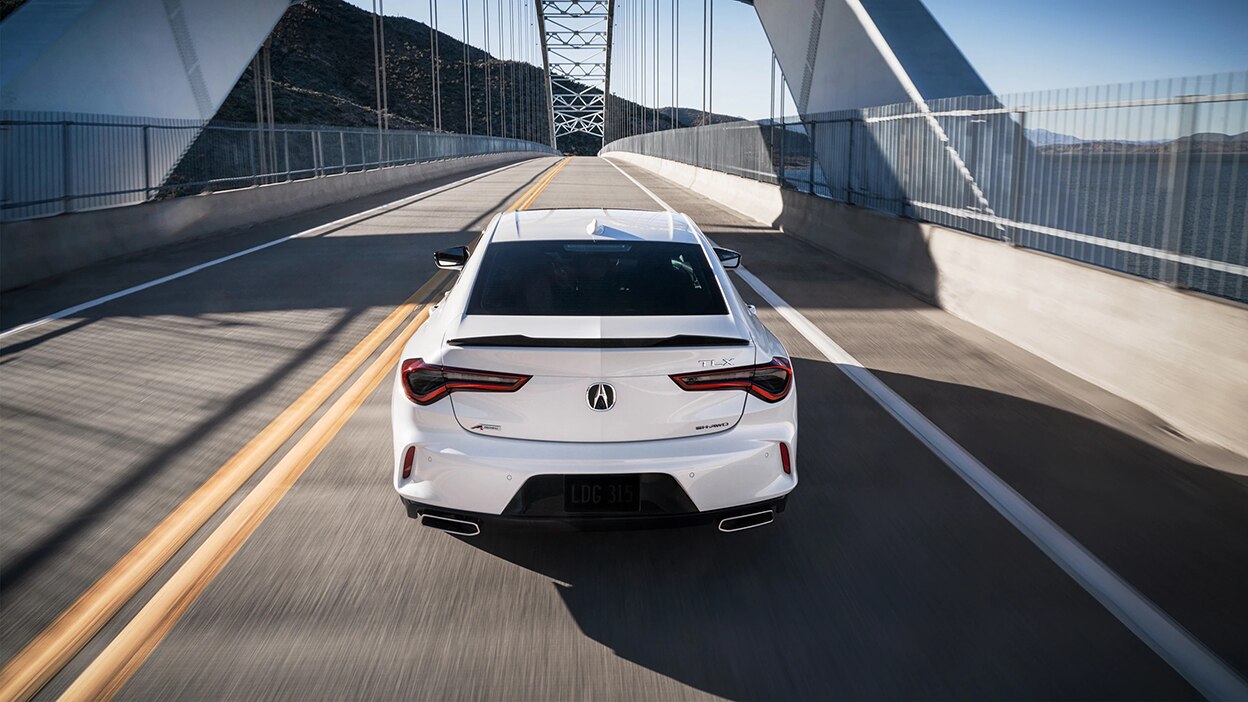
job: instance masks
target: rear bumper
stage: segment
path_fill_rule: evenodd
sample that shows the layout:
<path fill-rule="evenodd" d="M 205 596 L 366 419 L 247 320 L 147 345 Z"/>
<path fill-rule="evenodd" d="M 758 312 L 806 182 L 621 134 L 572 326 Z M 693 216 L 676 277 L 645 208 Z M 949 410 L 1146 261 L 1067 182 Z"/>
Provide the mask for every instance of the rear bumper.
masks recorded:
<path fill-rule="evenodd" d="M 447 517 L 474 523 L 483 531 L 516 531 L 539 530 L 582 531 L 654 529 L 699 526 L 718 523 L 725 519 L 767 511 L 777 514 L 784 512 L 787 501 L 787 495 L 779 498 L 751 504 L 702 512 L 651 514 L 590 516 L 582 515 L 496 515 L 449 509 L 402 500 L 409 517 L 415 519 L 423 515 Z"/>
<path fill-rule="evenodd" d="M 482 436 L 456 428 L 446 433 L 413 428 L 408 436 L 396 436 L 394 487 L 403 500 L 434 508 L 490 515 L 506 515 L 527 483 L 556 476 L 587 474 L 637 474 L 662 477 L 678 489 L 681 500 L 666 502 L 660 512 L 706 512 L 777 500 L 792 491 L 797 483 L 795 426 L 785 423 L 750 425 L 743 423 L 732 429 L 715 435 L 642 442 L 596 443 L 533 442 Z M 783 472 L 779 442 L 787 442 L 793 455 L 792 473 Z M 415 448 L 411 476 L 403 478 L 401 460 L 409 448 Z"/>
<path fill-rule="evenodd" d="M 631 474 L 659 476 L 677 488 L 682 500 L 664 502 L 657 511 L 672 513 L 701 513 L 778 501 L 794 489 L 798 481 L 797 420 L 794 393 L 780 403 L 768 404 L 749 396 L 742 418 L 733 428 L 718 433 L 677 438 L 626 442 L 567 442 L 522 440 L 484 435 L 462 429 L 446 402 L 420 407 L 408 401 L 397 382 L 392 393 L 393 486 L 405 502 L 461 513 L 504 516 L 528 481 L 566 475 Z M 779 443 L 789 445 L 792 472 L 784 473 Z M 409 449 L 415 455 L 410 475 L 404 478 L 402 462 Z"/>

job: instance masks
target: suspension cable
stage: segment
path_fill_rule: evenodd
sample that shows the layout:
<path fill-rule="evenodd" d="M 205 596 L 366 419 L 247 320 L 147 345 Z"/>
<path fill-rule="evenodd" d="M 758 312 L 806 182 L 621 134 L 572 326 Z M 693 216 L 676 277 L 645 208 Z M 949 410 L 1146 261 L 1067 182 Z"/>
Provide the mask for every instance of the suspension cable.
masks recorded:
<path fill-rule="evenodd" d="M 494 137 L 493 102 L 489 95 L 489 63 L 493 58 L 489 53 L 489 0 L 480 0 L 480 29 L 482 29 L 482 46 L 485 51 L 485 58 L 482 62 L 485 71 L 485 135 Z"/>
<path fill-rule="evenodd" d="M 613 15 L 610 19 L 609 31 L 614 45 L 610 53 L 611 62 L 607 66 L 608 73 L 613 76 L 615 88 L 618 92 L 618 83 L 619 77 L 615 67 L 618 57 L 618 49 L 614 48 L 619 44 L 620 39 L 618 17 Z M 604 143 L 617 139 L 619 132 L 615 125 L 615 121 L 619 106 L 619 102 L 615 101 L 613 108 L 607 110 L 606 117 L 611 123 L 604 123 Z M 604 96 L 604 101 L 611 101 L 612 97 L 609 91 Z M 607 130 L 611 131 L 609 136 Z"/>
<path fill-rule="evenodd" d="M 671 29 L 672 45 L 672 107 L 671 128 L 679 128 L 679 0 L 672 0 L 672 25 Z"/>
<path fill-rule="evenodd" d="M 505 126 L 505 116 L 506 112 L 505 97 L 505 89 L 503 77 L 504 45 L 503 33 L 504 21 L 502 11 L 502 0 L 496 0 L 497 14 L 497 41 L 495 46 L 497 53 L 496 67 L 497 71 L 498 99 L 499 128 L 497 134 L 502 137 L 506 137 Z"/>
<path fill-rule="evenodd" d="M 626 16 L 627 5 L 621 0 L 616 7 L 616 15 L 613 19 L 616 24 L 613 37 L 614 43 L 612 58 L 613 85 L 617 95 L 617 109 L 615 113 L 615 139 L 628 136 L 627 127 L 627 103 L 624 97 L 627 90 L 627 80 L 626 61 L 621 59 L 626 53 L 624 49 L 627 39 L 626 22 L 621 19 Z"/>
<path fill-rule="evenodd" d="M 512 20 L 512 11 L 513 0 L 505 0 L 504 10 L 506 19 L 505 24 L 507 31 L 503 69 L 505 77 L 504 79 L 507 90 L 506 97 L 507 115 L 506 134 L 511 138 L 516 138 L 514 126 L 515 122 L 516 100 L 516 88 L 513 69 L 515 44 L 514 39 L 514 24 Z"/>
<path fill-rule="evenodd" d="M 648 118 L 644 104 L 648 97 L 648 84 L 649 72 L 646 65 L 648 57 L 647 44 L 648 35 L 646 22 L 647 16 L 646 0 L 639 0 L 641 19 L 639 26 L 641 38 L 641 45 L 639 57 L 641 76 L 641 86 L 640 101 L 642 108 L 642 129 L 647 132 L 651 130 L 648 127 Z"/>
<path fill-rule="evenodd" d="M 542 36 L 537 13 L 535 5 L 531 17 L 531 43 L 532 65 L 531 74 L 533 79 L 534 101 L 534 141 L 541 142 L 543 135 L 541 115 L 545 112 L 545 104 L 543 88 L 541 66 L 543 58 L 541 47 Z"/>
<path fill-rule="evenodd" d="M 709 51 L 707 81 L 707 106 L 708 120 L 710 114 L 713 113 L 713 80 L 714 58 L 714 0 L 709 0 Z"/>
<path fill-rule="evenodd" d="M 639 0 L 630 0 L 628 21 L 629 41 L 629 49 L 627 65 L 629 77 L 628 91 L 629 111 L 628 131 L 630 135 L 638 133 L 638 129 L 636 117 L 637 108 L 636 99 L 636 49 L 637 45 L 636 26 L 636 5 Z"/>
<path fill-rule="evenodd" d="M 535 8 L 528 18 L 529 24 L 529 64 L 526 68 L 529 78 L 531 109 L 529 117 L 531 140 L 536 141 L 541 138 L 537 116 L 540 103 L 537 90 L 538 86 L 536 79 L 537 70 L 535 70 L 538 52 L 537 35 L 537 21 Z"/>
<path fill-rule="evenodd" d="M 636 133 L 645 133 L 644 112 L 645 73 L 644 68 L 644 0 L 634 0 L 634 19 L 635 33 L 634 47 L 634 99 L 635 105 L 634 109 L 635 127 Z"/>
<path fill-rule="evenodd" d="M 770 60 L 770 75 L 769 113 L 769 139 L 767 144 L 769 153 L 769 159 L 773 164 L 775 161 L 775 136 L 776 78 L 776 58 L 773 50 Z"/>
<path fill-rule="evenodd" d="M 775 97 L 776 87 L 776 82 L 775 55 L 772 51 L 770 62 L 770 82 L 769 105 L 769 122 L 774 124 L 775 118 L 775 109 L 776 101 Z"/>
<path fill-rule="evenodd" d="M 485 39 L 483 43 L 485 47 L 485 135 L 494 136 L 494 98 L 489 89 L 489 76 L 494 64 L 494 55 L 489 53 L 489 0 L 480 0 L 480 22 Z"/>
<path fill-rule="evenodd" d="M 633 109 L 633 133 L 641 133 L 643 129 L 641 121 L 641 79 L 643 73 L 640 66 L 641 50 L 641 41 L 643 33 L 640 21 L 640 9 L 642 0 L 633 0 L 633 26 L 632 65 L 633 79 L 632 93 Z"/>
<path fill-rule="evenodd" d="M 621 73 L 618 83 L 622 104 L 620 128 L 621 136 L 631 136 L 631 102 L 628 97 L 631 92 L 631 72 L 629 68 L 629 57 L 631 53 L 631 35 L 629 17 L 631 10 L 631 0 L 621 6 L 623 10 L 620 20 L 620 27 L 621 35 L 620 44 L 623 48 L 616 57 Z"/>
<path fill-rule="evenodd" d="M 276 163 L 277 159 L 276 146 L 275 111 L 272 89 L 273 84 L 271 62 L 271 38 L 266 38 L 263 47 L 265 70 L 265 89 L 267 100 L 267 123 L 268 127 L 269 165 L 271 172 L 276 172 Z"/>
<path fill-rule="evenodd" d="M 519 102 L 517 74 L 518 41 L 515 17 L 515 0 L 508 0 L 508 13 L 509 17 L 511 60 L 509 64 L 509 81 L 512 88 L 511 133 L 514 138 L 518 137 L 519 116 L 518 112 Z"/>
<path fill-rule="evenodd" d="M 531 37 L 527 14 L 525 10 L 526 5 L 521 4 L 521 31 L 522 38 L 521 45 L 521 52 L 524 63 L 519 67 L 522 73 L 521 80 L 524 87 L 524 108 L 523 117 L 524 137 L 527 141 L 532 139 L 532 88 L 531 75 L 529 71 Z"/>
<path fill-rule="evenodd" d="M 373 50 L 376 117 L 379 136 L 383 129 L 381 84 L 379 58 L 378 21 L 377 0 L 373 0 L 370 16 L 372 27 Z"/>
<path fill-rule="evenodd" d="M 383 131 L 387 131 L 389 127 L 388 100 L 388 89 L 386 51 L 384 9 L 384 0 L 378 0 L 378 20 L 380 47 L 380 71 L 381 93 L 381 107 Z"/>
<path fill-rule="evenodd" d="M 708 123 L 709 119 L 707 100 L 707 44 L 708 40 L 707 25 L 708 8 L 709 0 L 703 0 L 703 5 L 702 28 L 703 32 L 702 53 L 702 114 L 699 122 L 704 125 Z"/>
<path fill-rule="evenodd" d="M 514 6 L 514 0 L 505 0 L 505 11 L 507 32 L 504 69 L 506 76 L 508 116 L 507 121 L 507 132 L 509 137 L 516 138 L 515 123 L 517 88 L 514 78 L 515 45 L 513 12 Z"/>
<path fill-rule="evenodd" d="M 627 102 L 628 108 L 627 131 L 630 136 L 637 133 L 636 120 L 636 105 L 635 101 L 636 83 L 635 57 L 636 47 L 635 17 L 636 11 L 636 0 L 629 0 L 628 11 L 626 19 L 626 26 L 628 34 L 628 51 L 625 65 L 628 79 L 627 86 Z"/>
<path fill-rule="evenodd" d="M 437 38 L 438 32 L 438 17 L 436 0 L 429 0 L 430 28 L 430 48 L 433 126 L 434 131 L 442 131 L 440 88 L 439 51 Z"/>
<path fill-rule="evenodd" d="M 462 62 L 464 90 L 464 104 L 466 133 L 470 135 L 474 133 L 472 118 L 472 109 L 471 105 L 472 89 L 470 67 L 470 54 L 469 50 L 470 32 L 470 26 L 468 14 L 468 0 L 461 0 L 461 20 L 463 35 L 462 49 L 463 57 Z"/>
<path fill-rule="evenodd" d="M 253 88 L 256 119 L 255 146 L 255 154 L 258 160 L 251 165 L 255 170 L 253 175 L 259 175 L 268 172 L 267 162 L 267 149 L 265 145 L 265 115 L 263 78 L 263 45 L 253 57 L 252 66 Z"/>
<path fill-rule="evenodd" d="M 659 40 L 660 34 L 659 0 L 653 0 L 654 4 L 653 12 L 654 18 L 653 36 L 654 54 L 653 72 L 654 78 L 653 92 L 654 102 L 652 109 L 653 125 L 656 132 L 659 128 L 658 120 L 659 116 L 660 92 L 659 79 L 660 71 L 659 66 L 661 57 Z"/>

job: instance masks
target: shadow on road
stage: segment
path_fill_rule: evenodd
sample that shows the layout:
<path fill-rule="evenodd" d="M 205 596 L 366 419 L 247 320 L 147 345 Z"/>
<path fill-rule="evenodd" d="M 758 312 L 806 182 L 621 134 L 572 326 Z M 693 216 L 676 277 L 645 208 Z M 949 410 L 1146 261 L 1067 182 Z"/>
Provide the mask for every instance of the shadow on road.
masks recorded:
<path fill-rule="evenodd" d="M 295 239 L 156 287 L 86 310 L 73 317 L 84 325 L 105 317 L 197 313 L 221 311 L 306 309 L 313 306 L 281 297 L 265 269 L 297 267 L 310 256 L 331 255 L 343 267 L 334 280 L 319 280 L 324 291 L 333 291 L 331 283 L 354 280 L 350 275 L 360 273 L 371 286 L 388 279 L 391 284 L 408 285 L 411 278 L 383 275 L 384 266 L 395 262 L 396 251 L 403 252 L 408 247 L 396 246 L 392 236 L 408 236 L 413 254 L 425 255 L 447 244 L 443 238 L 459 244 L 465 233 L 480 231 L 495 212 L 514 200 L 530 183 L 524 181 L 495 201 L 472 205 L 473 224 L 461 230 L 402 233 L 403 224 L 393 224 L 393 218 L 403 216 L 404 208 L 385 211 L 313 237 Z M 342 205 L 332 206 L 301 215 L 255 225 L 247 229 L 140 252 L 5 292 L 0 301 L 0 330 L 12 328 L 69 307 L 221 257 L 419 193 L 408 188 Z M 61 332 L 47 332 L 23 337 L 21 342 L 4 348 L 0 353 L 13 353 L 13 347 L 30 348 Z M 385 232 L 373 235 L 341 235 L 347 229 L 367 230 L 380 227 Z M 452 193 L 473 183 L 462 183 L 442 192 Z M 424 184 L 421 189 L 432 189 L 443 182 Z M 414 273 L 427 267 L 419 264 Z"/>
<path fill-rule="evenodd" d="M 16 450 L 5 457 L 8 519 L 19 515 L 42 526 L 38 536 L 6 552 L 0 569 L 10 593 L 96 526 L 125 514 L 128 500 L 168 469 L 174 460 L 211 444 L 224 424 L 257 405 L 269 401 L 290 377 L 337 344 L 363 315 L 397 308 L 435 272 L 432 251 L 468 241 L 490 216 L 489 209 L 464 230 L 415 233 L 370 233 L 302 238 L 83 312 L 76 322 L 19 340 L 0 349 L 9 382 L 20 388 L 48 386 L 52 381 L 35 378 L 44 366 L 82 366 L 82 374 L 134 375 L 137 368 L 148 370 L 142 390 L 152 407 L 166 407 L 185 391 L 182 377 L 168 374 L 163 367 L 151 367 L 152 359 L 172 349 L 212 359 L 211 365 L 196 371 L 200 382 L 231 390 L 227 398 L 193 419 L 175 439 L 140 454 L 132 464 L 110 466 L 106 474 L 93 474 L 91 482 L 51 491 L 35 469 L 39 458 Z M 323 309 L 327 314 L 310 339 L 296 343 L 294 333 L 284 339 L 283 320 L 245 313 Z M 6 427 L 13 431 L 18 419 L 36 416 L 30 408 L 55 393 L 44 388 L 44 397 L 13 390 L 5 400 Z M 274 358 L 273 370 L 246 386 L 230 374 L 231 363 L 263 363 Z M 74 427 L 70 417 L 48 417 L 43 421 L 83 441 L 83 427 Z M 46 502 L 72 496 L 80 507 L 60 513 L 48 512 Z M 103 359 L 81 353 L 92 345 L 126 349 Z M 202 474 L 186 484 L 187 494 L 209 476 Z M 112 432 L 104 442 L 125 442 L 128 436 Z M 91 321 L 110 318 L 109 328 L 89 326 Z M 106 416 L 82 421 L 109 427 Z M 230 334 L 230 327 L 249 327 L 247 334 Z M 176 318 L 146 322 L 140 319 L 160 316 Z M 139 520 L 153 520 L 154 515 L 139 514 Z M 119 342 L 117 336 L 141 341 Z M 359 341 L 351 337 L 346 349 Z"/>
<path fill-rule="evenodd" d="M 800 485 L 777 524 L 728 536 L 708 527 L 634 532 L 489 532 L 463 543 L 550 577 L 580 630 L 621 657 L 706 692 L 734 699 L 1043 698 L 1193 699 L 1195 692 L 943 465 L 871 403 L 836 400 L 856 389 L 829 363 L 797 360 L 796 372 L 806 390 L 801 397 Z M 1248 581 L 1248 546 L 1233 534 L 1248 533 L 1248 499 L 1220 473 L 1185 462 L 1102 424 L 1037 403 L 974 388 L 879 372 L 880 379 L 900 390 L 941 395 L 944 402 L 977 407 L 1035 425 L 1039 443 L 1052 432 L 1068 438 L 1049 450 L 1015 436 L 1010 467 L 999 472 L 1042 508 L 1062 504 L 1060 523 L 1233 664 L 1244 665 L 1248 651 L 1233 622 L 1248 620 L 1248 611 L 1234 584 Z M 1108 454 L 1121 457 L 1116 465 L 1102 464 Z M 1132 483 L 1128 462 L 1141 469 Z"/>

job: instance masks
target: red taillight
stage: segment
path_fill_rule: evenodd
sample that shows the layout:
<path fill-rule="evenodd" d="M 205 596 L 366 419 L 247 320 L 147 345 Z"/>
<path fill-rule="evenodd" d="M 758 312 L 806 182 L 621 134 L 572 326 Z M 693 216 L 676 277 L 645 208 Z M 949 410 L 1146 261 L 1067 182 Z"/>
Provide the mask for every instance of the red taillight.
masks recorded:
<path fill-rule="evenodd" d="M 416 448 L 415 446 L 409 446 L 406 450 L 403 460 L 401 472 L 402 478 L 406 479 L 410 478 L 413 466 L 415 456 Z"/>
<path fill-rule="evenodd" d="M 786 397 L 792 385 L 792 370 L 788 359 L 778 357 L 765 364 L 737 368 L 681 374 L 675 374 L 670 376 L 676 384 L 686 391 L 743 390 L 769 403 L 778 402 Z"/>
<path fill-rule="evenodd" d="M 404 360 L 401 367 L 401 376 L 405 393 L 410 400 L 419 405 L 429 405 L 454 392 L 514 392 L 525 384 L 532 376 L 453 368 L 424 363 L 421 358 Z"/>
<path fill-rule="evenodd" d="M 783 472 L 786 474 L 791 474 L 792 470 L 789 446 L 785 443 L 781 442 L 779 445 Z"/>

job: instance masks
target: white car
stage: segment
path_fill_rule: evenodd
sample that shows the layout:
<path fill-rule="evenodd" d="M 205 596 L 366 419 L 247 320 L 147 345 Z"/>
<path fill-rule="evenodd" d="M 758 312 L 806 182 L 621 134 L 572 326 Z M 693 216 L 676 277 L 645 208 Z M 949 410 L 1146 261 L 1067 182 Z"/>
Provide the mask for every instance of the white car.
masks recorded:
<path fill-rule="evenodd" d="M 714 247 L 687 215 L 666 212 L 576 209 L 511 212 L 494 217 L 473 253 L 461 246 L 434 254 L 439 267 L 462 270 L 457 281 L 406 345 L 392 394 L 395 487 L 411 515 L 427 526 L 466 536 L 515 519 L 600 526 L 710 522 L 729 532 L 771 523 L 796 485 L 796 395 L 792 366 L 785 349 L 738 294 L 725 271 L 741 262 L 737 253 Z"/>

